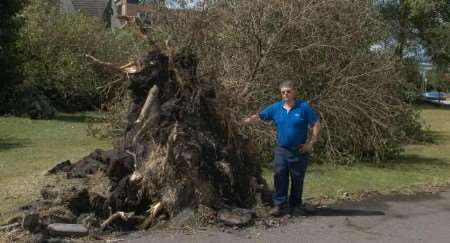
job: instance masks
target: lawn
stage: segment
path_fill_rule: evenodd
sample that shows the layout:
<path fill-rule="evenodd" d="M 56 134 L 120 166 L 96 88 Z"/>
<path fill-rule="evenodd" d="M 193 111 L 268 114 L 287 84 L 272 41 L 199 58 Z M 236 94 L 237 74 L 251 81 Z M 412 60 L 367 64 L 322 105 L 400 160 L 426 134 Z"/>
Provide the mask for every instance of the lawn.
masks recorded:
<path fill-rule="evenodd" d="M 77 114 L 60 114 L 53 120 L 34 120 L 12 117 L 0 117 L 0 201 L 0 223 L 16 213 L 15 209 L 36 197 L 45 179 L 43 175 L 45 171 L 57 162 L 69 159 L 75 161 L 91 152 L 96 148 L 111 148 L 111 141 L 98 139 L 87 135 L 87 125 L 95 119 L 95 113 L 79 113 Z M 360 192 L 374 191 L 389 193 L 394 191 L 407 192 L 413 190 L 422 190 L 432 185 L 444 185 L 450 182 L 450 110 L 432 107 L 421 107 L 422 116 L 435 140 L 432 144 L 407 145 L 401 158 L 394 161 L 386 161 L 379 166 L 369 163 L 362 163 L 350 167 L 325 165 L 313 165 L 309 167 L 305 184 L 305 196 L 310 197 L 336 199 L 348 195 L 356 197 Z M 270 169 L 265 169 L 263 174 L 272 186 L 272 178 Z"/>
<path fill-rule="evenodd" d="M 32 120 L 23 118 L 9 117 L 0 117 L 0 199 L 2 202 L 0 205 L 0 222 L 6 218 L 14 214 L 14 209 L 24 204 L 37 196 L 45 178 L 43 175 L 48 168 L 60 161 L 67 160 L 75 161 L 91 152 L 96 148 L 106 148 L 110 147 L 110 141 L 106 140 L 101 140 L 87 135 L 87 129 L 89 122 L 93 122 L 95 118 L 95 114 L 91 113 L 79 113 L 74 115 L 68 114 L 60 114 L 53 120 Z"/>

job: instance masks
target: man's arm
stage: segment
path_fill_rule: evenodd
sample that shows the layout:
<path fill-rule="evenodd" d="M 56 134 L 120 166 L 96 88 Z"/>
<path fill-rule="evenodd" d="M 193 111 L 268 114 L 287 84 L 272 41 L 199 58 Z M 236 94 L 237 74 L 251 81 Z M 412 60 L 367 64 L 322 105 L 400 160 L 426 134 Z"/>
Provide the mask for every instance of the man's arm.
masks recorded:
<path fill-rule="evenodd" d="M 313 146 L 317 141 L 319 136 L 321 126 L 320 128 L 320 122 L 317 122 L 313 125 L 312 130 L 312 134 L 310 139 L 309 140 L 309 144 L 310 142 Z"/>
<path fill-rule="evenodd" d="M 266 107 L 260 112 L 243 119 L 241 122 L 242 126 L 243 125 L 255 124 L 263 120 L 265 121 L 269 121 L 273 119 L 275 104 L 273 104 Z"/>
<path fill-rule="evenodd" d="M 317 141 L 319 136 L 320 130 L 320 124 L 321 123 L 317 122 L 312 126 L 312 133 L 310 138 L 309 141 L 300 148 L 300 152 L 305 153 L 312 151 L 312 149 L 314 145 Z"/>

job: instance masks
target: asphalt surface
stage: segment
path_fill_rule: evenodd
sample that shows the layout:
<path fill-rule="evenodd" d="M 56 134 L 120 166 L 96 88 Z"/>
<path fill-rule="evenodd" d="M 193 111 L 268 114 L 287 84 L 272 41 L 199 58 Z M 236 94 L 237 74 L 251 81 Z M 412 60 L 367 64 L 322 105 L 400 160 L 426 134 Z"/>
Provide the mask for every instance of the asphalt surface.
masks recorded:
<path fill-rule="evenodd" d="M 140 233 L 130 236 L 126 242 L 140 243 L 157 242 L 210 242 L 214 243 L 247 242 L 275 242 L 279 243 L 290 242 L 331 242 L 335 243 L 344 242 L 378 242 L 413 243 L 417 242 L 434 243 L 450 243 L 450 191 L 438 193 L 424 193 L 413 196 L 392 196 L 371 198 L 362 202 L 346 202 L 327 208 L 318 210 L 315 215 L 304 217 L 286 217 L 279 220 L 281 227 L 268 227 L 261 225 L 240 230 L 226 229 L 214 229 L 187 231 L 172 230 L 166 231 L 155 231 Z"/>

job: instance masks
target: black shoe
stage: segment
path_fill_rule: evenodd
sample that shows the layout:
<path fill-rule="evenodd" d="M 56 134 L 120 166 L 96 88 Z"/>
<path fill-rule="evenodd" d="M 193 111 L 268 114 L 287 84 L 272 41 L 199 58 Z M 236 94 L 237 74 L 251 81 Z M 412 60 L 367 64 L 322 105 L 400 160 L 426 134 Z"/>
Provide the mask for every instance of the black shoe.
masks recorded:
<path fill-rule="evenodd" d="M 307 204 L 305 202 L 305 204 L 294 206 L 290 208 L 290 214 L 292 214 L 294 216 L 305 216 L 314 214 L 316 211 L 315 207 L 313 205 Z"/>
<path fill-rule="evenodd" d="M 302 206 L 304 212 L 308 214 L 314 214 L 312 213 L 316 212 L 316 210 L 315 206 L 312 205 L 307 203 L 304 203 Z"/>
<path fill-rule="evenodd" d="M 302 206 L 295 206 L 297 207 L 292 207 L 291 206 L 290 211 L 289 213 L 293 216 L 306 216 L 307 214 L 307 213 Z"/>
<path fill-rule="evenodd" d="M 285 215 L 287 212 L 287 210 L 283 207 L 279 206 L 275 206 L 270 210 L 269 214 L 273 216 L 278 217 Z"/>

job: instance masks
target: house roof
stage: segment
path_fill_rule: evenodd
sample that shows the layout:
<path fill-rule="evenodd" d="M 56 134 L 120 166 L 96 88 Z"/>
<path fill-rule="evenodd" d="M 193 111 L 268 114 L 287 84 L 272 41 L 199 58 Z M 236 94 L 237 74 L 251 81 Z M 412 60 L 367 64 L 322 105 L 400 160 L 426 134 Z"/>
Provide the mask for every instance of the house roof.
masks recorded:
<path fill-rule="evenodd" d="M 100 17 L 103 16 L 107 4 L 107 0 L 72 0 L 72 3 L 75 9 L 80 11 L 80 12 L 85 14 L 89 16 L 96 16 Z"/>

